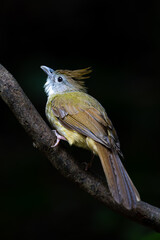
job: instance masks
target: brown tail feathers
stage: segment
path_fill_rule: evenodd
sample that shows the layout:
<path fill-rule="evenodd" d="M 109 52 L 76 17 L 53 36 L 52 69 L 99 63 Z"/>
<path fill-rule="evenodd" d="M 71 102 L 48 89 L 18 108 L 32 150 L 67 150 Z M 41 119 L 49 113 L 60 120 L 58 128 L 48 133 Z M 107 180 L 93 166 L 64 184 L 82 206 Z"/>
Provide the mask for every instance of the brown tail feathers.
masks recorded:
<path fill-rule="evenodd" d="M 122 204 L 125 208 L 130 209 L 134 208 L 136 205 L 137 201 L 140 201 L 140 197 L 138 192 L 127 173 L 118 155 L 118 153 L 112 151 L 112 152 L 102 145 L 98 143 L 96 143 L 97 149 L 98 154 L 100 158 L 107 181 L 109 188 L 110 191 L 114 199 L 118 204 Z"/>

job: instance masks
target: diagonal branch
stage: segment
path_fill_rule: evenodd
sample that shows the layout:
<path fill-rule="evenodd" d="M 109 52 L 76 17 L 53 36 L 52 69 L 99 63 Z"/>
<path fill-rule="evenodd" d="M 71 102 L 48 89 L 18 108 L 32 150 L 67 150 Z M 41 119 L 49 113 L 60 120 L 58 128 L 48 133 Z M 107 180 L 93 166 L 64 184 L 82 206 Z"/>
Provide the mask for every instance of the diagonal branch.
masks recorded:
<path fill-rule="evenodd" d="M 59 146 L 55 148 L 50 147 L 55 141 L 55 136 L 39 114 L 25 94 L 12 75 L 0 64 L 0 94 L 5 103 L 7 104 L 25 130 L 29 135 L 39 151 L 43 152 L 50 161 L 54 167 L 58 170 L 66 177 L 77 183 L 80 187 L 103 203 L 109 208 L 114 210 L 135 221 L 147 226 L 160 232 L 160 209 L 146 203 L 142 201 L 138 202 L 136 209 L 128 210 L 116 204 L 110 194 L 106 185 L 89 173 L 81 169 L 76 163 L 76 161 L 71 154 L 67 152 L 64 148 Z"/>

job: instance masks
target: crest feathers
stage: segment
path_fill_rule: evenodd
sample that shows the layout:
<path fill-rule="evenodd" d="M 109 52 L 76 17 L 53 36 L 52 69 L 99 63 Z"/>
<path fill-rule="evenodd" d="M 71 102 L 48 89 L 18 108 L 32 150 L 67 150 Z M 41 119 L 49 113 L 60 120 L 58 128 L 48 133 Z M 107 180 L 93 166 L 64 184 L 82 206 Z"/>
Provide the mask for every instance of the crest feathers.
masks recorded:
<path fill-rule="evenodd" d="M 68 81 L 73 85 L 80 90 L 85 91 L 86 91 L 86 89 L 84 81 L 82 81 L 82 79 L 86 79 L 90 77 L 88 74 L 90 74 L 92 72 L 91 67 L 87 67 L 87 68 L 75 70 L 56 70 L 57 75 L 58 74 L 62 74 L 66 76 L 67 76 Z"/>
<path fill-rule="evenodd" d="M 56 72 L 60 74 L 63 74 L 76 80 L 79 80 L 89 78 L 89 76 L 85 76 L 91 73 L 92 72 L 91 67 L 89 67 L 87 68 L 75 70 L 57 70 Z"/>

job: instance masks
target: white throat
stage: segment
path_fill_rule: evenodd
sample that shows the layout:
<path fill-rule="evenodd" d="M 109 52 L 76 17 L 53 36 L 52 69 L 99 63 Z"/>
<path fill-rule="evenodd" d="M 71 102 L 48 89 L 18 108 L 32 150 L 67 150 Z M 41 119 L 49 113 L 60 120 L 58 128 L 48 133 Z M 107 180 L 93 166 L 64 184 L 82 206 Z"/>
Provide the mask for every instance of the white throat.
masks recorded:
<path fill-rule="evenodd" d="M 53 94 L 55 94 L 53 87 L 53 82 L 52 84 L 53 79 L 52 81 L 48 76 L 46 83 L 44 84 L 44 88 L 46 93 L 48 97 L 52 95 Z"/>

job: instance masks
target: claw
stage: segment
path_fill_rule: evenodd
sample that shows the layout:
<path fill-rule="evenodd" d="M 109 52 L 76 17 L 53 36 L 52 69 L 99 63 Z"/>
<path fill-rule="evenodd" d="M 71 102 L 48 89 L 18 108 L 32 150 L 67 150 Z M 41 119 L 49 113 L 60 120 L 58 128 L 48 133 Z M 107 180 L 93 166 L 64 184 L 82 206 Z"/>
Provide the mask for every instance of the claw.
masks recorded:
<path fill-rule="evenodd" d="M 67 141 L 67 139 L 61 135 L 59 134 L 58 133 L 56 130 L 52 130 L 55 134 L 57 138 L 56 141 L 56 143 L 55 144 L 51 146 L 53 148 L 57 146 L 59 144 L 60 140 L 64 140 Z"/>

